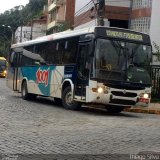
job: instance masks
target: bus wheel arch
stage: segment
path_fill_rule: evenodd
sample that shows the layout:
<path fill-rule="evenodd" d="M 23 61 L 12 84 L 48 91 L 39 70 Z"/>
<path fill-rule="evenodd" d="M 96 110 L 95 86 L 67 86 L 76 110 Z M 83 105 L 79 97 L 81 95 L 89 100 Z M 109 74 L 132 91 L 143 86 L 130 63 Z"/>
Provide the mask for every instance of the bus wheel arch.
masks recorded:
<path fill-rule="evenodd" d="M 62 104 L 64 107 L 64 108 L 72 110 L 78 110 L 80 107 L 81 106 L 80 103 L 77 102 L 73 100 L 73 90 L 72 86 L 73 87 L 71 83 L 68 81 L 67 81 L 63 83 L 62 90 Z"/>
<path fill-rule="evenodd" d="M 26 79 L 23 79 L 21 85 L 21 93 L 22 99 L 27 100 L 32 100 L 36 99 L 37 95 L 36 94 L 32 94 L 28 92 L 28 88 L 27 81 Z"/>

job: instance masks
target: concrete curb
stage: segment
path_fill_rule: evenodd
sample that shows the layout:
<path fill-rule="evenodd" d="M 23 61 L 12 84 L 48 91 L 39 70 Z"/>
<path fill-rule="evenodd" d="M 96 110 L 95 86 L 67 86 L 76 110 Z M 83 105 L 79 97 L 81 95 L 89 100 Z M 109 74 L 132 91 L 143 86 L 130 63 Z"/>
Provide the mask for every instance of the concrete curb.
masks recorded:
<path fill-rule="evenodd" d="M 127 108 L 123 111 L 127 112 L 131 112 L 140 113 L 155 114 L 159 114 L 160 116 L 160 109 L 148 108 L 145 109 L 141 108 Z"/>

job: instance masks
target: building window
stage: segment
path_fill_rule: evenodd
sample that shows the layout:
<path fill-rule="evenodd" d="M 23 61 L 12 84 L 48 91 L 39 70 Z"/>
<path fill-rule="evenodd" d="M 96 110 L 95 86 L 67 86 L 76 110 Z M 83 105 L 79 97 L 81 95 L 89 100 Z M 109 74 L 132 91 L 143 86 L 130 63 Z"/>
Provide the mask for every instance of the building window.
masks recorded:
<path fill-rule="evenodd" d="M 133 3 L 133 9 L 147 8 L 151 8 L 152 6 L 152 0 L 134 0 Z"/>
<path fill-rule="evenodd" d="M 55 9 L 56 10 L 52 10 L 51 13 L 51 22 L 55 20 L 56 20 L 57 10 Z"/>
<path fill-rule="evenodd" d="M 145 33 L 149 34 L 150 27 L 150 23 L 151 19 L 150 17 L 141 17 L 143 18 L 132 19 L 131 22 L 131 29 L 136 31 Z"/>

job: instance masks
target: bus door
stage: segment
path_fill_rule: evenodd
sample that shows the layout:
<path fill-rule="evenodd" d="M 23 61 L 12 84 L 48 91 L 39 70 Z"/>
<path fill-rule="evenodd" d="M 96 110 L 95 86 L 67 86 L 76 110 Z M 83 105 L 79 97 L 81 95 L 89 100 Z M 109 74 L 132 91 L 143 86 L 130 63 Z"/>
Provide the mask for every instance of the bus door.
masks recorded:
<path fill-rule="evenodd" d="M 19 91 L 19 86 L 20 74 L 20 70 L 19 66 L 20 64 L 20 53 L 16 53 L 14 59 L 15 57 L 15 63 L 13 77 L 13 90 L 15 91 Z"/>
<path fill-rule="evenodd" d="M 76 84 L 75 91 L 75 95 L 80 96 L 81 96 L 81 99 L 85 100 L 82 97 L 86 97 L 86 87 L 88 83 L 89 77 L 89 69 L 90 65 L 88 61 L 88 57 L 89 45 L 85 44 L 80 44 L 79 46 L 79 50 L 77 58 L 77 75 Z"/>
<path fill-rule="evenodd" d="M 20 61 L 21 53 L 19 52 L 12 52 L 10 58 L 10 65 L 8 69 L 7 82 L 8 86 L 13 90 L 15 91 L 19 91 L 20 87 L 19 89 L 20 85 L 19 86 L 20 77 Z"/>

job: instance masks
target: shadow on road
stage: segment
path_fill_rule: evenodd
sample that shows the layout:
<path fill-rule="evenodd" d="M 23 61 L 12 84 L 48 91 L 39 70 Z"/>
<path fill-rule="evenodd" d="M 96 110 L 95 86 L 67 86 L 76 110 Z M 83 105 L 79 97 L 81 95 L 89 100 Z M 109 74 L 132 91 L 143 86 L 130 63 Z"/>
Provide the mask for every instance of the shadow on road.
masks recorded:
<path fill-rule="evenodd" d="M 75 112 L 91 115 L 89 114 L 96 116 L 105 116 L 124 117 L 137 118 L 141 118 L 141 116 L 134 113 L 123 112 L 115 114 L 107 112 L 108 111 L 104 108 L 97 108 L 89 107 L 85 105 L 85 106 L 83 105 L 80 110 L 76 111 L 69 110 L 72 112 L 77 113 Z M 65 109 L 61 104 L 55 103 L 53 98 L 49 98 L 38 96 L 35 100 L 31 100 L 27 102 L 38 103 L 43 104 L 49 106 L 62 109 L 66 110 Z M 19 96 L 17 95 L 12 96 L 16 98 L 21 98 L 20 94 Z M 33 107 L 35 106 L 32 103 Z"/>
<path fill-rule="evenodd" d="M 120 112 L 122 113 L 113 114 L 106 111 L 108 110 L 100 108 L 95 108 L 91 107 L 93 108 L 86 106 L 82 106 L 80 110 L 76 111 L 72 111 L 75 112 L 79 112 L 85 114 L 91 114 L 97 116 L 108 116 L 123 117 L 137 118 L 141 118 L 141 116 L 131 113 L 125 112 Z M 49 105 L 56 107 L 60 107 L 60 108 L 64 109 L 62 105 L 60 104 L 55 103 L 54 100 L 53 100 L 46 98 L 40 97 L 38 98 L 37 98 L 36 102 L 37 102 Z"/>

